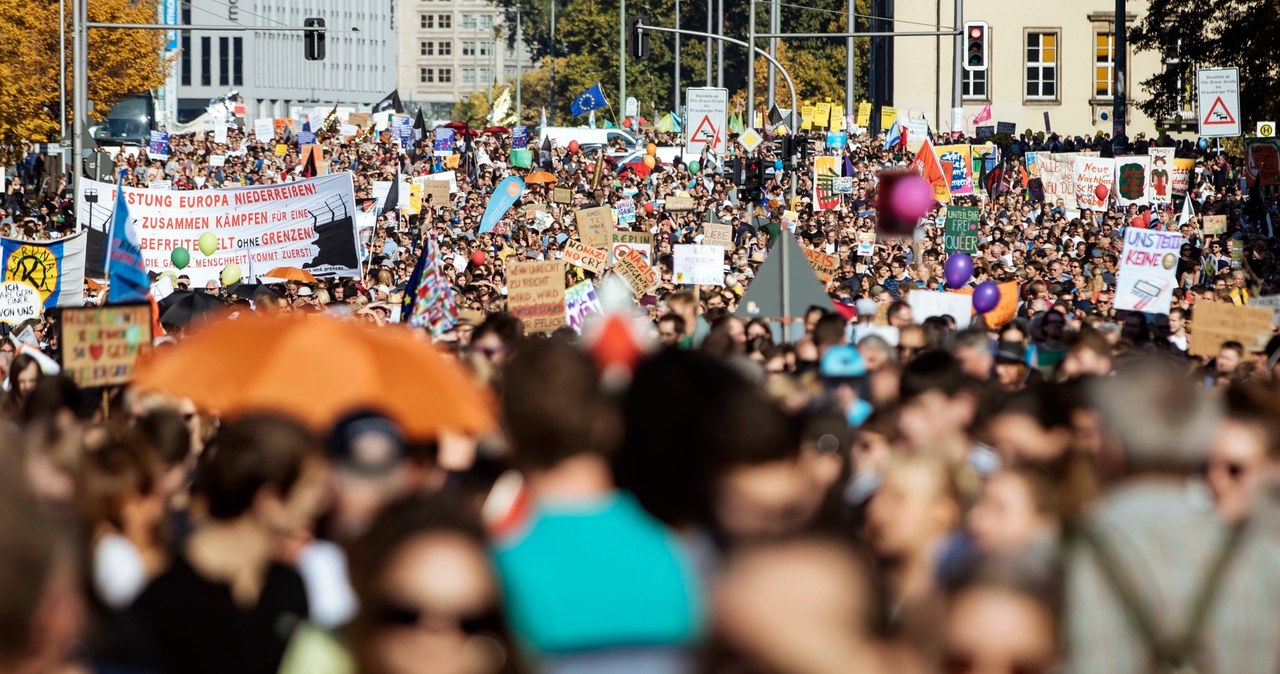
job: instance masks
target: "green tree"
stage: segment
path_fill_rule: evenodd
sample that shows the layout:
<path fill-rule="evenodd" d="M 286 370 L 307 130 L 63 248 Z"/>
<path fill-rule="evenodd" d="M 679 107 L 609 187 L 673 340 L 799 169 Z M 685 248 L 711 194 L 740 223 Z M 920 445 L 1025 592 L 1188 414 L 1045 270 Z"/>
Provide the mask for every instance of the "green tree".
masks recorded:
<path fill-rule="evenodd" d="M 622 112 L 617 96 L 619 37 L 619 0 L 558 0 L 554 50 L 551 41 L 550 0 L 496 0 L 513 26 L 519 9 L 527 50 L 538 60 L 556 54 L 554 107 L 558 123 L 569 123 L 569 105 L 576 94 L 600 81 L 616 114 Z M 844 98 L 846 41 L 840 38 L 782 40 L 797 69 L 792 73 L 800 90 L 839 102 Z M 672 106 L 675 37 L 669 34 L 650 33 L 651 54 L 642 61 L 627 60 L 627 94 L 638 99 L 642 116 L 659 116 Z M 847 0 L 806 0 L 805 6 L 783 4 L 779 21 L 786 32 L 845 32 Z M 750 7 L 755 6 L 757 33 L 768 30 L 768 5 L 760 3 L 725 3 L 725 35 L 746 41 Z M 705 86 L 706 42 L 696 38 L 681 39 L 681 81 L 684 87 Z M 733 94 L 745 90 L 751 61 L 744 47 L 725 45 L 725 85 Z M 645 16 L 656 25 L 675 26 L 674 0 L 627 0 L 627 16 Z M 535 81 L 550 86 L 549 70 L 545 66 L 525 75 L 523 87 L 524 117 L 537 116 L 539 93 L 529 85 Z M 706 30 L 707 3 L 683 1 L 680 25 L 691 30 Z M 869 38 L 856 41 L 858 97 L 865 97 L 869 59 Z M 856 0 L 859 14 L 869 14 L 870 0 Z M 765 90 L 758 90 L 757 106 L 764 106 Z M 860 29 L 866 29 L 866 19 L 859 19 Z M 514 33 L 507 38 L 513 45 Z"/>
<path fill-rule="evenodd" d="M 1181 0 L 1150 0 L 1148 10 L 1129 35 L 1135 49 L 1155 51 L 1162 55 L 1163 69 L 1141 83 L 1144 96 L 1137 96 L 1139 109 L 1156 119 L 1168 119 L 1181 109 L 1195 110 L 1195 72 L 1198 67 L 1236 66 L 1240 69 L 1242 117 L 1249 122 L 1277 118 L 1280 114 L 1280 70 L 1275 55 L 1275 43 L 1264 37 L 1280 31 L 1280 13 L 1274 0 L 1218 0 L 1214 2 L 1185 2 Z"/>

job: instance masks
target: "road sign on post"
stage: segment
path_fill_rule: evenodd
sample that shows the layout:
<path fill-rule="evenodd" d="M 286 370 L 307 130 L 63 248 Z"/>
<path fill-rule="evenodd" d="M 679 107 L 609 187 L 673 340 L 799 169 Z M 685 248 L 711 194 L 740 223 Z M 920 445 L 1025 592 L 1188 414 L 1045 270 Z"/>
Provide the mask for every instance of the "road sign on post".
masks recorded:
<path fill-rule="evenodd" d="M 1232 137 L 1241 135 L 1241 119 L 1239 99 L 1239 68 L 1229 67 L 1227 68 L 1202 68 L 1197 71 L 1199 134 L 1203 137 Z"/>
<path fill-rule="evenodd" d="M 727 149 L 727 115 L 728 91 L 724 88 L 704 88 L 687 88 L 686 95 L 687 108 L 685 154 L 699 154 L 708 147 L 723 157 Z"/>

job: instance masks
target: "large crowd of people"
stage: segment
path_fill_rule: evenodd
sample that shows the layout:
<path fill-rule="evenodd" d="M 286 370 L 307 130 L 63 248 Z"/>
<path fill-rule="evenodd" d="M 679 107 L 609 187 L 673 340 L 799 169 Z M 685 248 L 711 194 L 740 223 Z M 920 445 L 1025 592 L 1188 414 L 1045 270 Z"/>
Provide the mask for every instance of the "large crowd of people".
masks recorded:
<path fill-rule="evenodd" d="M 981 208 L 971 284 L 1016 282 L 1016 311 L 998 323 L 979 314 L 963 329 L 950 316 L 914 316 L 911 292 L 943 289 L 947 254 L 936 208 L 912 238 L 879 237 L 870 256 L 856 255 L 861 234 L 876 232 L 879 173 L 908 166 L 913 154 L 877 135 L 850 134 L 848 146 L 806 154 L 834 153 L 855 185 L 836 210 L 813 209 L 813 165 L 773 172 L 755 200 L 724 171 L 744 149 L 690 163 L 595 167 L 599 154 L 537 144 L 531 169 L 511 165 L 509 134 L 459 135 L 456 193 L 411 215 L 375 195 L 373 184 L 442 171 L 429 129 L 405 151 L 387 133 L 363 131 L 354 138 L 320 132 L 324 171 L 354 173 L 357 203 L 376 223 L 361 241 L 362 277 L 283 283 L 244 299 L 214 282 L 199 290 L 257 313 L 334 314 L 384 330 L 416 329 L 494 393 L 501 432 L 478 438 L 410 439 L 375 403 L 319 429 L 267 411 L 224 418 L 185 399 L 128 389 L 86 392 L 7 339 L 0 346 L 5 385 L 0 415 L 0 671 L 25 672 L 471 674 L 506 672 L 734 673 L 941 672 L 957 673 L 1272 672 L 1280 661 L 1280 369 L 1280 339 L 1222 343 L 1212 356 L 1188 355 L 1197 305 L 1242 304 L 1276 291 L 1280 248 L 1270 229 L 1275 198 L 1254 187 L 1243 160 L 1165 137 L 1113 143 L 1109 137 L 1000 136 L 998 165 L 963 202 Z M 579 208 L 633 200 L 636 230 L 652 232 L 656 287 L 635 302 L 642 353 L 621 363 L 590 331 L 530 335 L 507 311 L 506 262 L 561 259 Z M 1162 145 L 1196 161 L 1189 188 L 1192 216 L 1138 206 L 1092 211 L 1045 198 L 1023 167 L 1026 152 L 1142 153 Z M 145 148 L 115 154 L 128 185 L 169 179 L 176 190 L 297 181 L 310 171 L 296 149 L 231 128 L 224 146 L 208 132 L 171 137 L 167 160 L 148 160 Z M 838 259 L 825 306 L 797 306 L 793 326 L 737 312 L 756 275 L 787 232 L 783 212 L 796 211 L 795 240 Z M 1124 230 L 1138 225 L 1184 236 L 1168 315 L 1117 311 L 1113 305 Z M 4 235 L 55 239 L 76 231 L 67 182 L 33 152 L 15 168 L 2 202 Z M 459 317 L 441 333 L 394 325 L 426 236 L 434 237 Z M 732 226 L 722 285 L 693 288 L 673 283 L 673 245 L 700 241 L 709 220 Z M 550 185 L 531 185 L 521 201 L 553 216 L 546 227 L 517 207 L 491 232 L 478 233 L 480 217 L 498 181 L 547 169 L 573 201 L 556 204 Z M 34 323 L 37 346 L 56 356 L 55 315 Z M 165 342 L 181 342 L 200 325 L 167 324 Z M 565 284 L 606 279 L 569 265 Z M 1227 215 L 1225 232 L 1206 234 L 1206 215 Z M 666 210 L 676 192 L 688 192 L 693 210 Z M 648 132 L 644 142 L 673 145 L 678 135 Z M 753 154 L 772 159 L 772 139 Z"/>

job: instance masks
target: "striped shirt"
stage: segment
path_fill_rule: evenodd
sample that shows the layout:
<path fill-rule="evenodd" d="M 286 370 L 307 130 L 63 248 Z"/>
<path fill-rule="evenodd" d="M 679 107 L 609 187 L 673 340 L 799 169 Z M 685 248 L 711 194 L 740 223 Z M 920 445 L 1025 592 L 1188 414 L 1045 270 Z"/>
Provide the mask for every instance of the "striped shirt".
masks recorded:
<path fill-rule="evenodd" d="M 1089 516 L 1088 521 L 1117 559 L 1119 574 L 1130 582 L 1141 599 L 1141 609 L 1153 619 L 1167 642 L 1177 644 L 1188 628 L 1191 609 L 1227 539 L 1228 527 L 1210 510 L 1195 501 L 1185 483 L 1174 480 L 1145 479 L 1126 484 L 1111 491 Z M 1280 657 L 1280 538 L 1252 524 L 1224 575 L 1200 636 L 1202 644 L 1196 664 L 1201 672 L 1241 674 L 1276 672 Z M 1140 674 L 1151 670 L 1152 656 L 1138 628 L 1133 625 L 1099 565 L 1096 555 L 1085 543 L 1076 540 L 1066 555 L 1066 613 L 1065 629 L 1070 657 L 1068 672 L 1079 674 Z"/>

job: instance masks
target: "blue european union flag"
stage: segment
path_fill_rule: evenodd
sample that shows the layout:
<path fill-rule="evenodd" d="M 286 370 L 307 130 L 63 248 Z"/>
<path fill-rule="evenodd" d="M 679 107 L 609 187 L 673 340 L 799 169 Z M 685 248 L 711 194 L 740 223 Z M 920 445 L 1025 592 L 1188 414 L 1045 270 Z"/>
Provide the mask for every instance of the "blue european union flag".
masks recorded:
<path fill-rule="evenodd" d="M 601 85 L 598 83 L 577 96 L 574 100 L 571 106 L 571 113 L 576 116 L 582 115 L 594 110 L 605 107 L 607 104 Z"/>

